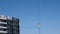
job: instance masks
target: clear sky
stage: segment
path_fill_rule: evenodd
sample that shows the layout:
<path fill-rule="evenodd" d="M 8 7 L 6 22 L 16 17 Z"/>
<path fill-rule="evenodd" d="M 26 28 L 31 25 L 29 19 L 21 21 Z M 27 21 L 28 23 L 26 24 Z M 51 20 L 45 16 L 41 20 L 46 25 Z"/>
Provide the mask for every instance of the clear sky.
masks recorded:
<path fill-rule="evenodd" d="M 0 14 L 3 14 L 4 15 L 16 17 L 20 19 L 20 26 L 21 24 L 20 28 L 21 34 L 38 34 L 38 29 L 37 24 L 40 18 L 41 25 L 41 29 L 40 30 L 41 34 L 60 34 L 60 0 L 0 0 Z"/>

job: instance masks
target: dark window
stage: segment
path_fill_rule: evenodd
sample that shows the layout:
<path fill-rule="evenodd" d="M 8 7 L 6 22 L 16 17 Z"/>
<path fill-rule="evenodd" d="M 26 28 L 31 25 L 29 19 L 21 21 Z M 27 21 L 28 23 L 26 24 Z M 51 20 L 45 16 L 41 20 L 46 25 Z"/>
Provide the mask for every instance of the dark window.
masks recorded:
<path fill-rule="evenodd" d="M 7 26 L 5 23 L 4 26 Z"/>
<path fill-rule="evenodd" d="M 3 30 L 6 31 L 6 29 Z"/>
<path fill-rule="evenodd" d="M 0 19 L 1 22 L 7 22 L 7 20 Z"/>
<path fill-rule="evenodd" d="M 0 26 L 8 26 L 5 24 L 0 24 Z"/>

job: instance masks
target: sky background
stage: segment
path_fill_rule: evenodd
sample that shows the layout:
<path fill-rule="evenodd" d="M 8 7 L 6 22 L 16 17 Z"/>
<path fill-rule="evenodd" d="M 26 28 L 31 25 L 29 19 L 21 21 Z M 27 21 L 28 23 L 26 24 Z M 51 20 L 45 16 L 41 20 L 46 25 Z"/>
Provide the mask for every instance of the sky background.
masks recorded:
<path fill-rule="evenodd" d="M 39 21 L 40 21 L 41 24 L 40 31 L 41 34 L 60 34 L 60 0 L 0 0 L 0 14 L 8 16 L 12 16 L 20 19 L 20 30 L 21 34 L 38 34 L 38 29 L 37 25 Z M 40 20 L 39 20 L 39 19 L 40 19 Z"/>

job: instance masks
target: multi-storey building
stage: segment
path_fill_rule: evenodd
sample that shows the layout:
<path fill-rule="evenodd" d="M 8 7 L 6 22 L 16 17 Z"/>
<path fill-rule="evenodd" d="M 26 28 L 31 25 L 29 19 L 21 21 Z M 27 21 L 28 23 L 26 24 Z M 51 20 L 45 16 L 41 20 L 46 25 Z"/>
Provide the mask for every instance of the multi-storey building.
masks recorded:
<path fill-rule="evenodd" d="M 19 34 L 19 19 L 17 18 L 12 17 L 8 16 L 0 15 L 0 34 Z"/>

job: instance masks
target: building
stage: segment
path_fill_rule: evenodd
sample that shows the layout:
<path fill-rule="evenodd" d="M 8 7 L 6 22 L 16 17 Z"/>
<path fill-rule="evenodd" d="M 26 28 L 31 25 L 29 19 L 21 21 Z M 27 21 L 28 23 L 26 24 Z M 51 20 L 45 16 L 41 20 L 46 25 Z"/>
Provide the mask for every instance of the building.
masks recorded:
<path fill-rule="evenodd" d="M 17 18 L 12 17 L 8 16 L 0 15 L 0 34 L 19 34 L 19 19 Z"/>

